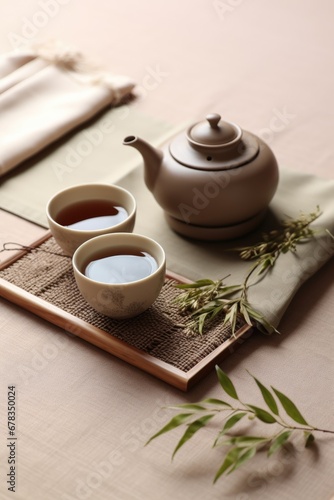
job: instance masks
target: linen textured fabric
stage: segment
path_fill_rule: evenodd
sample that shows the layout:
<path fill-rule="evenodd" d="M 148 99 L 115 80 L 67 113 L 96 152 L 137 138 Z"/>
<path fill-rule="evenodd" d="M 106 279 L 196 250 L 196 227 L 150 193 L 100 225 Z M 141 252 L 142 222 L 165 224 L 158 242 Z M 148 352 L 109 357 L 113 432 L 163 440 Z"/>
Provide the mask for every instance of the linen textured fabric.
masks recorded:
<path fill-rule="evenodd" d="M 133 77 L 141 88 L 141 99 L 129 103 L 127 119 L 123 111 L 113 130 L 78 166 L 57 177 L 52 166 L 66 163 L 66 156 L 82 142 L 82 132 L 69 135 L 35 156 L 41 157 L 37 171 L 34 157 L 4 176 L 0 192 L 0 240 L 29 244 L 45 234 L 45 229 L 22 218 L 41 219 L 40 208 L 50 193 L 45 191 L 44 178 L 51 177 L 55 190 L 73 183 L 89 181 L 89 167 L 97 179 L 97 168 L 113 183 L 138 159 L 138 152 L 122 146 L 122 138 L 132 133 L 156 145 L 160 142 L 163 123 L 177 124 L 202 120 L 207 113 L 215 112 L 269 141 L 281 169 L 281 183 L 273 203 L 283 215 L 298 216 L 299 210 L 312 211 L 318 203 L 324 213 L 314 225 L 324 227 L 333 216 L 332 206 L 334 170 L 333 126 L 334 120 L 334 69 L 332 63 L 334 2 L 310 0 L 252 1 L 125 1 L 89 0 L 82 2 L 67 0 L 40 0 L 36 2 L 3 2 L 1 52 L 7 51 L 14 38 L 22 40 L 27 26 L 32 26 L 36 40 L 48 36 L 71 41 L 94 56 L 100 54 L 108 67 Z M 235 471 L 212 484 L 214 475 L 224 461 L 225 447 L 211 448 L 214 440 L 223 425 L 223 416 L 216 418 L 190 440 L 170 459 L 184 428 L 163 435 L 145 447 L 146 441 L 176 414 L 168 407 L 211 398 L 226 399 L 214 370 L 188 392 L 182 392 L 31 313 L 0 298 L 0 367 L 1 393 L 0 498 L 19 500 L 119 500 L 293 500 L 334 500 L 334 448 L 331 434 L 316 433 L 315 445 L 304 450 L 301 436 L 296 435 L 292 444 L 268 458 L 262 451 Z M 300 287 L 279 323 L 280 335 L 253 334 L 219 365 L 231 378 L 242 401 L 266 408 L 265 403 L 250 373 L 263 383 L 287 394 L 311 425 L 334 430 L 334 279 L 333 257 Z M 223 277 L 221 243 L 210 243 L 210 259 L 203 256 L 200 244 L 172 235 L 149 190 L 139 188 L 137 229 L 156 234 L 162 242 L 175 237 L 177 244 L 168 246 L 168 266 L 183 275 Z M 18 444 L 17 491 L 11 495 L 6 480 L 8 468 L 6 388 L 13 383 L 17 390 Z M 292 264 L 310 265 L 310 243 L 299 247 L 298 256 L 286 255 L 277 262 L 276 280 L 286 259 L 292 258 Z M 248 419 L 239 423 L 251 435 L 275 434 L 278 429 L 275 424 L 256 427 Z M 40 29 L 31 23 L 47 17 L 41 8 L 53 4 L 57 13 Z M 236 281 L 240 278 L 231 264 L 237 256 L 231 254 L 228 268 Z M 111 120 L 122 106 L 106 111 Z M 130 182 L 143 181 L 140 169 Z M 13 252 L 2 252 L 1 259 L 11 257 Z M 252 292 L 264 290 L 264 280 Z M 315 246 L 322 255 L 327 256 L 320 245 Z"/>
<path fill-rule="evenodd" d="M 42 48 L 18 50 L 3 54 L 0 59 L 0 176 L 8 172 L 28 158 L 34 155 L 76 127 L 93 117 L 107 106 L 116 104 L 132 92 L 134 84 L 128 77 L 109 74 L 94 67 L 86 62 L 81 54 L 72 49 L 56 45 Z"/>
<path fill-rule="evenodd" d="M 119 184 L 134 193 L 137 203 L 136 231 L 147 235 L 159 241 L 166 251 L 167 265 L 171 270 L 193 280 L 205 278 L 216 280 L 227 276 L 226 283 L 230 285 L 242 283 L 254 261 L 244 261 L 240 259 L 238 252 L 229 250 L 237 247 L 246 246 L 262 241 L 262 233 L 274 229 L 278 222 L 289 217 L 297 218 L 302 212 L 306 214 L 314 211 L 319 204 L 322 213 L 314 222 L 311 227 L 316 230 L 315 238 L 304 244 L 298 244 L 297 251 L 281 255 L 276 262 L 274 267 L 260 282 L 249 288 L 248 297 L 254 308 L 260 311 L 274 327 L 278 326 L 287 308 L 300 286 L 323 266 L 334 255 L 334 241 L 325 229 L 334 234 L 334 182 L 311 175 L 287 169 L 280 169 L 280 179 L 277 191 L 270 205 L 265 219 L 256 231 L 229 242 L 210 242 L 188 239 L 174 233 L 168 226 L 161 209 L 147 189 L 144 183 L 142 168 L 130 172 Z"/>

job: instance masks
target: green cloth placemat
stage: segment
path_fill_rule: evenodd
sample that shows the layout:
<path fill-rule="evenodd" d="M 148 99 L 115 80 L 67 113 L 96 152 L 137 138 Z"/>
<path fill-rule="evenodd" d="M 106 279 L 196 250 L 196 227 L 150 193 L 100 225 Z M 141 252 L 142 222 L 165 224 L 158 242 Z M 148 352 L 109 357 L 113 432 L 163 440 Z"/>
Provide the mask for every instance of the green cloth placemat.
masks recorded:
<path fill-rule="evenodd" d="M 36 156 L 28 160 L 0 179 L 0 208 L 4 209 L 37 224 L 47 227 L 45 209 L 47 202 L 52 195 L 58 191 L 72 185 L 89 182 L 108 182 L 112 183 L 130 171 L 141 162 L 141 157 L 134 149 L 123 146 L 123 139 L 131 133 L 142 137 L 155 145 L 159 145 L 176 133 L 180 128 L 157 120 L 136 110 L 131 104 L 109 109 L 102 113 L 96 118 L 47 148 Z"/>
<path fill-rule="evenodd" d="M 87 182 L 110 182 L 119 184 L 131 191 L 137 202 L 137 218 L 134 230 L 156 239 L 165 248 L 168 269 L 194 280 L 205 277 L 215 279 L 230 275 L 227 282 L 235 284 L 242 282 L 251 264 L 240 260 L 236 253 L 225 251 L 230 247 L 244 245 L 259 241 L 263 230 L 272 227 L 275 220 L 288 217 L 297 217 L 301 211 L 307 213 L 313 211 L 319 204 L 323 213 L 315 223 L 319 227 L 327 228 L 334 234 L 334 181 L 280 168 L 279 186 L 266 217 L 258 231 L 231 243 L 215 242 L 204 242 L 187 239 L 176 234 L 168 226 L 162 210 L 144 184 L 142 160 L 137 151 L 124 147 L 122 143 L 125 136 L 133 134 L 138 135 L 155 145 L 162 143 L 183 128 L 184 124 L 177 128 L 142 114 L 127 105 L 105 112 L 92 122 L 46 150 L 42 154 L 19 167 L 2 179 L 0 186 L 0 207 L 46 227 L 45 207 L 48 200 L 54 193 L 67 186 Z M 260 310 L 273 325 L 277 325 L 300 285 L 334 255 L 334 241 L 323 232 L 314 241 L 298 246 L 298 252 L 294 255 L 290 253 L 281 256 L 270 273 L 256 286 L 250 289 L 249 298 L 255 307 Z"/>
<path fill-rule="evenodd" d="M 156 239 L 166 249 L 167 267 L 173 271 L 193 280 L 204 278 L 216 279 L 231 275 L 226 281 L 229 285 L 242 283 L 252 263 L 241 260 L 236 252 L 225 251 L 232 247 L 248 245 L 260 241 L 262 232 L 273 227 L 276 222 L 289 216 L 297 218 L 301 211 L 308 213 L 312 211 L 319 205 L 323 213 L 314 223 L 315 226 L 329 229 L 334 235 L 334 181 L 324 179 L 292 171 L 281 169 L 278 189 L 272 201 L 267 215 L 263 223 L 257 231 L 230 243 L 218 242 L 204 242 L 187 239 L 174 233 L 167 224 L 162 210 L 144 184 L 142 167 L 130 173 L 118 183 L 132 192 L 137 201 L 137 216 L 135 231 Z M 324 231 L 317 238 L 305 244 L 299 245 L 297 254 L 286 253 L 280 257 L 273 268 L 258 285 L 250 288 L 248 296 L 254 307 L 261 311 L 274 326 L 278 326 L 280 320 L 293 297 L 303 283 L 334 255 L 334 242 Z"/>

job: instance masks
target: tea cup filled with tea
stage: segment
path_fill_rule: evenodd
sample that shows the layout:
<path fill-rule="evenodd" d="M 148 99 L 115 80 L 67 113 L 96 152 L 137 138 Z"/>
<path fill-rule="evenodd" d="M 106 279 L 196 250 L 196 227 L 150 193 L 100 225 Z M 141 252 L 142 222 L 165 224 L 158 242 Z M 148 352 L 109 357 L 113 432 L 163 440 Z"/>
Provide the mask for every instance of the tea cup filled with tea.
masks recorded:
<path fill-rule="evenodd" d="M 134 233 L 115 233 L 96 237 L 85 242 L 75 251 L 72 260 L 75 279 L 79 290 L 84 298 L 97 312 L 116 319 L 124 319 L 136 316 L 148 309 L 158 297 L 165 280 L 166 264 L 165 252 L 158 242 L 146 236 Z"/>
<path fill-rule="evenodd" d="M 72 186 L 56 193 L 49 201 L 46 208 L 46 214 L 50 230 L 57 243 L 65 253 L 72 256 L 76 249 L 87 240 L 100 235 L 118 232 L 132 232 L 134 227 L 136 215 L 136 202 L 132 194 L 124 188 L 112 184 L 91 183 Z"/>

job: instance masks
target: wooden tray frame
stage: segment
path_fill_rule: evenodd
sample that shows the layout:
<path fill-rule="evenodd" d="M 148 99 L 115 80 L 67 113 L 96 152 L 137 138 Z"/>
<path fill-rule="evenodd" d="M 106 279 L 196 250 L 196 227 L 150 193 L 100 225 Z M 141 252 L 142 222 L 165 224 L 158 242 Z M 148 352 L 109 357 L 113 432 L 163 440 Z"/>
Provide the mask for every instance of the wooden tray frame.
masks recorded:
<path fill-rule="evenodd" d="M 181 370 L 161 360 L 134 347 L 104 331 L 43 300 L 1 278 L 0 279 L 0 296 L 45 320 L 86 341 L 130 364 L 183 391 L 187 391 L 197 382 L 212 370 L 213 366 L 218 363 L 227 355 L 235 350 L 238 345 L 244 341 L 245 334 L 251 335 L 252 328 L 247 324 L 240 328 L 233 337 L 224 342 L 187 372 Z M 0 270 L 9 266 L 27 252 L 23 250 L 19 252 L 0 266 Z M 168 270 L 165 277 L 174 279 L 179 282 L 189 282 L 189 280 Z M 49 232 L 30 246 L 36 247 L 51 236 Z"/>

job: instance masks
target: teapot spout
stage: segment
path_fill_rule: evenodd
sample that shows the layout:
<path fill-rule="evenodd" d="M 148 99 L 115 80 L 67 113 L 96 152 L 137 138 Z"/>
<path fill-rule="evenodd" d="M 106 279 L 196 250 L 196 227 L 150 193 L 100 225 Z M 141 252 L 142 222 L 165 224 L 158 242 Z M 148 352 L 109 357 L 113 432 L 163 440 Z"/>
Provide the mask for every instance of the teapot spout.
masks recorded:
<path fill-rule="evenodd" d="M 149 190 L 153 191 L 156 180 L 162 161 L 163 155 L 162 151 L 155 148 L 145 141 L 135 136 L 127 136 L 123 141 L 123 145 L 131 146 L 138 150 L 141 154 L 143 158 L 144 162 L 144 177 L 145 183 Z"/>

